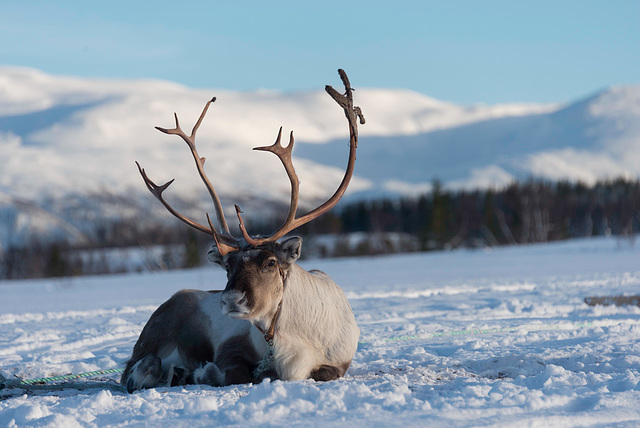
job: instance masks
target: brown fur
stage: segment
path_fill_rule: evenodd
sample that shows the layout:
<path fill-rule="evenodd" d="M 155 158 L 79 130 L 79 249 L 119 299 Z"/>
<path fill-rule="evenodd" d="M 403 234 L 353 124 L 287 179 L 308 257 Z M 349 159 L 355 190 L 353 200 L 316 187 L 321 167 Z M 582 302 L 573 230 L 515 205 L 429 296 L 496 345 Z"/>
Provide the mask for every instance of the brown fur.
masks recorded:
<path fill-rule="evenodd" d="M 215 359 L 216 364 L 225 374 L 225 379 L 227 384 L 239 384 L 248 383 L 253 380 L 251 375 L 257 366 L 260 359 L 252 344 L 247 336 L 234 336 L 226 341 L 220 346 L 218 354 Z"/>
<path fill-rule="evenodd" d="M 316 368 L 311 372 L 310 377 L 316 381 L 328 381 L 337 379 L 343 376 L 346 372 L 350 364 L 350 362 L 339 367 L 327 365 L 322 365 Z"/>
<path fill-rule="evenodd" d="M 254 257 L 247 259 L 241 253 L 237 255 L 233 254 L 228 258 L 229 270 L 228 281 L 225 291 L 234 291 L 243 293 L 248 302 L 252 316 L 263 311 L 267 308 L 274 305 L 277 299 L 281 296 L 282 290 L 278 262 L 273 252 L 265 249 L 259 249 Z M 274 283 L 280 286 L 266 286 Z M 275 261 L 275 265 L 270 265 L 270 261 Z M 266 289 L 271 292 L 265 292 Z"/>

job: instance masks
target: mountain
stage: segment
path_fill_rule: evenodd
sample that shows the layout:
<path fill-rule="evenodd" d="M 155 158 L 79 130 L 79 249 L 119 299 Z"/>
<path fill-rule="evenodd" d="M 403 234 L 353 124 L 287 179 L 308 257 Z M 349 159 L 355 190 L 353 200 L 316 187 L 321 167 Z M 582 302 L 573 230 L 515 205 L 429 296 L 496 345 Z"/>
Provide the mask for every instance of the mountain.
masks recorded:
<path fill-rule="evenodd" d="M 440 129 L 435 129 L 410 135 L 372 136 L 364 141 L 358 157 L 358 175 L 373 182 L 373 187 L 391 193 L 421 191 L 430 188 L 430 180 L 437 178 L 451 188 L 481 188 L 508 184 L 514 180 L 538 177 L 554 180 L 566 179 L 591 184 L 600 179 L 623 177 L 637 177 L 640 173 L 640 87 L 615 87 L 574 103 L 558 106 L 542 112 L 489 118 Z M 328 157 L 327 145 L 321 147 L 307 145 L 298 150 L 298 155 L 314 159 L 324 164 L 337 166 L 341 163 Z M 338 141 L 327 143 L 336 149 L 343 144 Z"/>
<path fill-rule="evenodd" d="M 49 75 L 34 69 L 0 66 L 0 243 L 5 247 L 29 234 L 53 231 L 81 238 L 91 223 L 119 217 L 136 218 L 139 214 L 165 216 L 162 207 L 148 194 L 133 161 L 139 161 L 153 180 L 160 183 L 177 178 L 165 196 L 202 220 L 203 212 L 212 210 L 204 188 L 198 177 L 187 147 L 180 138 L 159 133 L 153 126 L 174 127 L 173 115 L 176 111 L 183 129 L 189 132 L 209 98 L 217 97 L 198 132 L 199 155 L 207 157 L 206 168 L 228 211 L 238 202 L 250 217 L 258 217 L 289 200 L 289 183 L 279 162 L 274 155 L 251 151 L 252 147 L 272 144 L 280 126 L 295 133 L 294 163 L 301 181 L 301 204 L 307 207 L 332 194 L 341 179 L 346 164 L 348 131 L 342 110 L 322 90 L 288 93 L 273 91 L 237 92 L 219 89 L 195 89 L 164 81 L 92 79 Z M 553 179 L 564 178 L 591 182 L 599 178 L 636 175 L 640 174 L 640 87 L 614 87 L 574 103 L 547 105 L 516 104 L 459 106 L 405 90 L 357 88 L 353 98 L 368 120 L 361 128 L 356 173 L 347 197 L 387 194 L 410 194 L 427 190 L 435 177 L 454 189 L 503 185 L 517 178 L 536 176 Z M 339 79 L 327 75 L 326 83 L 339 87 Z"/>

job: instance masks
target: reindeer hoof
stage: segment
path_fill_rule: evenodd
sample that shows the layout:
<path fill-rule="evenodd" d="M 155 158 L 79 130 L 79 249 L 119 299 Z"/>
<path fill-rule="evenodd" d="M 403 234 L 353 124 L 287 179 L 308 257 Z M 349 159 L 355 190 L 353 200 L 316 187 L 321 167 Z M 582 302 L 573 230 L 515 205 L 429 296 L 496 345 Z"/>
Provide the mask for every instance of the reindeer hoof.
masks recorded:
<path fill-rule="evenodd" d="M 162 362 L 160 358 L 154 355 L 147 355 L 136 363 L 131 370 L 131 374 L 127 383 L 127 391 L 131 393 L 136 390 L 147 388 L 152 388 L 160 385 L 163 373 L 162 370 Z"/>
<path fill-rule="evenodd" d="M 169 386 L 176 386 L 185 385 L 194 382 L 190 381 L 190 372 L 188 369 L 181 367 L 174 367 L 173 371 L 173 375 Z"/>

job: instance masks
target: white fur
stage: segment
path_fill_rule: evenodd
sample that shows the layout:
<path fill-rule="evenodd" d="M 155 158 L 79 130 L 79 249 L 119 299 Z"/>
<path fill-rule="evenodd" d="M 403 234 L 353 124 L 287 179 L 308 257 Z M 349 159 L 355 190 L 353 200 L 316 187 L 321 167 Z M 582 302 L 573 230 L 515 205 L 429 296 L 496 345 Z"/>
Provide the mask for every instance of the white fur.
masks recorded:
<path fill-rule="evenodd" d="M 216 355 L 219 351 L 218 347 L 230 338 L 237 336 L 244 336 L 249 335 L 253 346 L 262 358 L 269 350 L 261 332 L 252 325 L 251 321 L 242 319 L 236 319 L 226 316 L 221 309 L 221 299 L 224 293 L 215 293 L 208 296 L 200 302 L 199 306 L 208 317 L 212 327 L 210 331 L 210 339 L 212 344 L 214 344 L 214 352 Z"/>
<path fill-rule="evenodd" d="M 274 345 L 275 368 L 280 379 L 287 380 L 306 379 L 314 368 L 323 364 L 330 365 L 339 364 L 352 359 L 356 351 L 360 332 L 349 304 L 341 288 L 327 275 L 319 271 L 308 272 L 294 263 L 289 269 L 280 314 L 275 332 Z M 267 354 L 268 348 L 261 332 L 248 321 L 229 318 L 220 311 L 220 299 L 224 299 L 223 294 L 212 294 L 200 303 L 201 308 L 206 312 L 215 328 L 211 329 L 213 343 L 219 345 L 232 336 L 250 334 L 253 346 L 262 358 Z M 271 321 L 271 313 L 253 322 L 266 325 Z"/>
<path fill-rule="evenodd" d="M 319 272 L 309 273 L 293 263 L 288 273 L 287 283 L 285 290 L 281 315 L 278 321 L 274 342 L 274 352 L 276 369 L 280 378 L 286 380 L 304 379 L 308 377 L 311 370 L 320 365 L 337 365 L 351 360 L 356 351 L 360 332 L 357 326 L 352 310 L 342 290 L 326 274 Z"/>

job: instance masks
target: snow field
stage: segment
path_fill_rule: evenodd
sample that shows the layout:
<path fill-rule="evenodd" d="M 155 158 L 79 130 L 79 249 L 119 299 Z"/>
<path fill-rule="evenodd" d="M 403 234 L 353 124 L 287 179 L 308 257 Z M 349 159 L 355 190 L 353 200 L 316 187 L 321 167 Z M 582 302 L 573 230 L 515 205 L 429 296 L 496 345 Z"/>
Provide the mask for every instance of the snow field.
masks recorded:
<path fill-rule="evenodd" d="M 131 394 L 109 389 L 46 391 L 0 390 L 0 426 L 164 426 L 259 425 L 394 426 L 638 426 L 640 418 L 640 307 L 587 306 L 584 297 L 640 293 L 640 250 L 626 241 L 598 239 L 488 250 L 402 255 L 386 257 L 304 261 L 303 268 L 319 268 L 330 274 L 346 291 L 362 332 L 357 353 L 345 379 L 325 383 L 266 381 L 261 384 L 217 388 L 201 385 L 147 390 Z M 39 378 L 123 366 L 145 322 L 158 305 L 180 288 L 220 289 L 225 285 L 224 273 L 219 269 L 206 268 L 168 273 L 0 283 L 0 372 L 7 377 Z M 118 375 L 93 379 L 107 382 Z"/>

